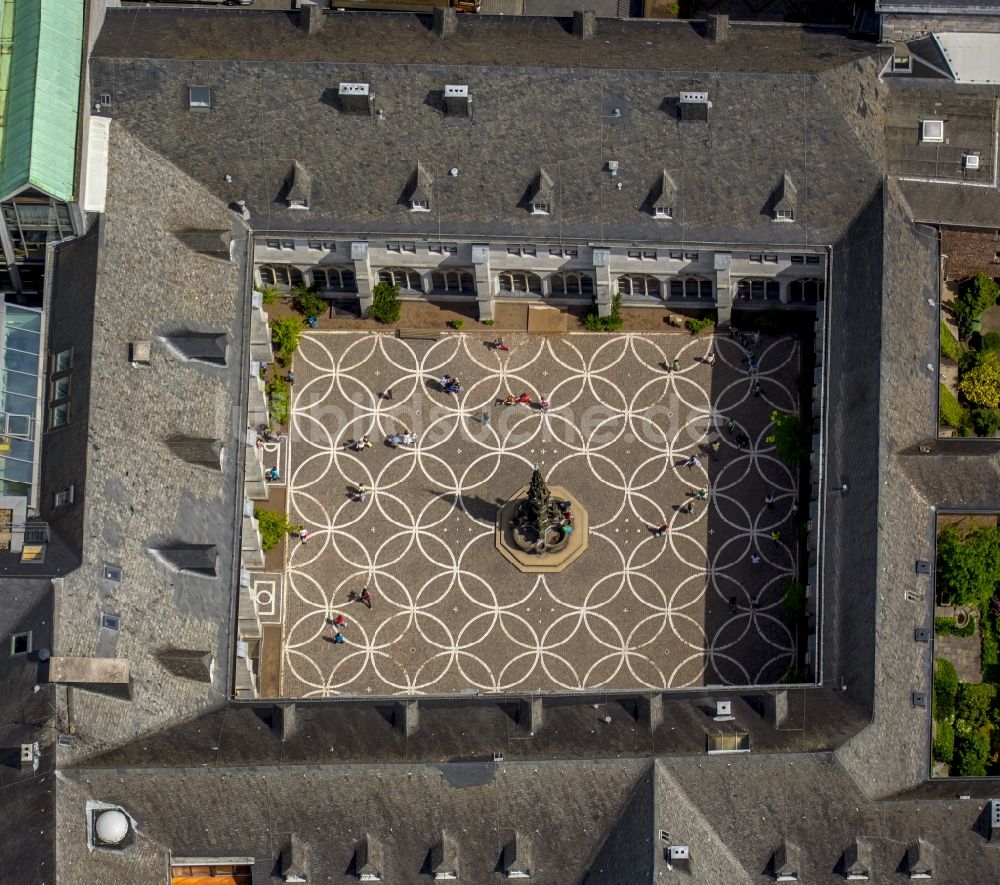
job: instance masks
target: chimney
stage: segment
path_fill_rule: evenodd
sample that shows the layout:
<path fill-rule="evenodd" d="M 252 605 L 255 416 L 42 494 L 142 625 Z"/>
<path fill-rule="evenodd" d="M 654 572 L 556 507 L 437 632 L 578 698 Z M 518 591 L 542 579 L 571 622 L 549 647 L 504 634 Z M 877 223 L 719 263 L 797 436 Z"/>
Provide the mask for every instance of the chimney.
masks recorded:
<path fill-rule="evenodd" d="M 323 10 L 320 6 L 313 4 L 301 6 L 299 20 L 299 27 L 306 31 L 310 35 L 316 34 L 322 27 L 324 22 L 323 14 Z"/>
<path fill-rule="evenodd" d="M 596 16 L 594 11 L 574 11 L 573 18 L 573 35 L 584 40 L 590 39 L 594 37 L 596 29 Z"/>
<path fill-rule="evenodd" d="M 440 36 L 445 37 L 451 36 L 455 34 L 457 30 L 457 14 L 454 8 L 435 7 L 433 14 L 433 29 L 434 33 Z"/>
<path fill-rule="evenodd" d="M 729 16 L 725 14 L 711 14 L 706 17 L 706 26 L 705 30 L 706 36 L 709 40 L 715 43 L 719 43 L 726 42 L 729 37 Z"/>
<path fill-rule="evenodd" d="M 444 86 L 444 101 L 448 115 L 472 117 L 472 99 L 467 85 L 449 84 Z"/>

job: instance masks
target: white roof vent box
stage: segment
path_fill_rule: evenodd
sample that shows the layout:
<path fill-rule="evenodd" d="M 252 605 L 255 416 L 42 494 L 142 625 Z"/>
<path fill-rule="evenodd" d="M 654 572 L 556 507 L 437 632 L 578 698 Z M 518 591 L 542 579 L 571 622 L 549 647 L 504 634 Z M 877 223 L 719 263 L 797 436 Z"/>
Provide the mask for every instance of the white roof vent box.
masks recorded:
<path fill-rule="evenodd" d="M 444 86 L 444 100 L 446 113 L 450 116 L 459 116 L 472 117 L 472 98 L 470 94 L 468 85 L 450 84 Z"/>
<path fill-rule="evenodd" d="M 338 93 L 341 112 L 352 114 L 373 115 L 374 97 L 370 90 L 370 83 L 348 82 L 340 82 Z"/>
<path fill-rule="evenodd" d="M 702 83 L 696 82 L 687 83 L 679 92 L 677 103 L 677 115 L 680 120 L 688 120 L 709 121 L 709 111 L 712 106 L 707 88 Z"/>
<path fill-rule="evenodd" d="M 980 167 L 980 155 L 977 153 L 968 153 L 963 156 L 963 168 L 967 170 L 978 170 Z"/>

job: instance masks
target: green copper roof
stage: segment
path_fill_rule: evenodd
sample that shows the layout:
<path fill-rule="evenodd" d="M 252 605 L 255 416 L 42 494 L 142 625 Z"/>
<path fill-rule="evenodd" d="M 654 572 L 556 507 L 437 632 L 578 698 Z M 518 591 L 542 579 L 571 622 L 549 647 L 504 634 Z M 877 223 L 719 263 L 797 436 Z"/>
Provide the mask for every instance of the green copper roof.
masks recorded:
<path fill-rule="evenodd" d="M 84 0 L 1 0 L 0 24 L 0 198 L 5 198 L 28 184 L 59 199 L 69 201 L 74 197 L 77 126 L 83 43 Z"/>

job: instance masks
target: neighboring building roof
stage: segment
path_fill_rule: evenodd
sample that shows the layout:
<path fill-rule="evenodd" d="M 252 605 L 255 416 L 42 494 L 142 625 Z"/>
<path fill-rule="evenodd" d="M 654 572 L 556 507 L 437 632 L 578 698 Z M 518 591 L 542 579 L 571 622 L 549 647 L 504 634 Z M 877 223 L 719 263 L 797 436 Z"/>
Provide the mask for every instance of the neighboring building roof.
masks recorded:
<path fill-rule="evenodd" d="M 4 199 L 30 185 L 58 199 L 69 201 L 75 193 L 75 166 L 83 39 L 84 0 L 7 0 L 0 11 L 2 40 L 13 40 L 13 50 L 0 55 L 0 198 Z"/>
<path fill-rule="evenodd" d="M 1000 84 L 1000 33 L 968 32 L 970 33 L 935 33 L 934 36 L 957 82 L 975 84 Z M 996 9 L 1000 14 L 1000 5 Z"/>
<path fill-rule="evenodd" d="M 904 0 L 876 0 L 876 9 L 880 14 L 893 13 L 933 15 L 977 14 L 986 15 L 995 15 L 1000 14 L 1000 0 L 915 0 L 911 3 Z"/>
<path fill-rule="evenodd" d="M 687 23 L 599 21 L 596 38 L 583 42 L 557 22 L 459 17 L 457 34 L 439 38 L 420 16 L 329 15 L 319 33 L 306 36 L 285 18 L 264 14 L 226 16 L 226 30 L 219 29 L 219 14 L 111 9 L 90 66 L 94 91 L 112 93 L 115 121 L 223 199 L 246 199 L 254 229 L 427 236 L 525 237 L 633 242 L 658 241 L 813 244 L 834 242 L 878 184 L 879 174 L 851 121 L 833 102 L 816 72 L 885 51 L 848 42 L 839 34 L 779 26 L 732 26 L 727 42 L 711 43 Z M 309 213 L 288 208 L 278 194 L 296 158 L 308 158 L 312 185 Z M 767 204 L 784 172 L 799 186 L 795 223 L 775 225 Z M 341 82 L 370 83 L 376 118 L 342 113 L 335 98 Z M 677 102 L 694 71 L 713 106 L 708 120 L 678 120 Z M 433 178 L 433 201 L 427 213 L 413 213 L 405 199 L 416 158 Z M 667 167 L 678 189 L 672 221 L 652 217 L 648 195 Z M 472 118 L 443 114 L 439 97 L 446 83 L 467 84 L 476 107 Z M 530 217 L 531 184 L 540 167 L 550 179 L 554 212 Z M 212 111 L 193 113 L 178 98 L 194 80 L 213 89 Z M 827 73 L 848 93 L 858 67 L 847 64 Z M 876 121 L 881 111 L 873 100 L 864 112 Z M 610 158 L 620 163 L 617 178 L 606 171 Z M 281 139 L 260 139 L 260 132 L 282 132 Z"/>

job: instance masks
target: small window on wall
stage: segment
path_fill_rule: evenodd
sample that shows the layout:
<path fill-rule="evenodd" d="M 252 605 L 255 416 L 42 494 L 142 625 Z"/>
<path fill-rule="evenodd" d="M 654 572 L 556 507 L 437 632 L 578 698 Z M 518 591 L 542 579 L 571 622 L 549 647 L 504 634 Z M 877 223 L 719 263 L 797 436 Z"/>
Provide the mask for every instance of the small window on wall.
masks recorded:
<path fill-rule="evenodd" d="M 54 495 L 54 506 L 57 508 L 65 507 L 73 503 L 74 499 L 74 486 L 70 485 L 56 491 Z"/>
<path fill-rule="evenodd" d="M 53 373 L 66 371 L 72 368 L 72 349 L 57 352 L 53 356 Z"/>
<path fill-rule="evenodd" d="M 68 423 L 69 419 L 69 403 L 54 404 L 50 408 L 50 417 L 49 424 L 50 428 L 58 428 Z"/>
<path fill-rule="evenodd" d="M 25 655 L 30 653 L 32 649 L 32 633 L 30 631 L 20 633 L 12 634 L 10 640 L 10 655 Z"/>
<path fill-rule="evenodd" d="M 196 86 L 189 87 L 189 107 L 193 109 L 208 109 L 212 107 L 212 93 L 210 87 Z"/>

